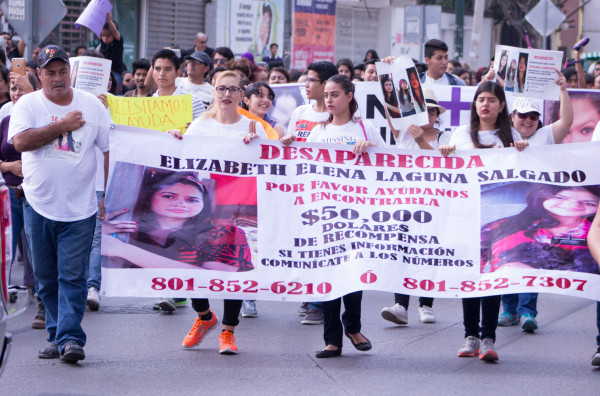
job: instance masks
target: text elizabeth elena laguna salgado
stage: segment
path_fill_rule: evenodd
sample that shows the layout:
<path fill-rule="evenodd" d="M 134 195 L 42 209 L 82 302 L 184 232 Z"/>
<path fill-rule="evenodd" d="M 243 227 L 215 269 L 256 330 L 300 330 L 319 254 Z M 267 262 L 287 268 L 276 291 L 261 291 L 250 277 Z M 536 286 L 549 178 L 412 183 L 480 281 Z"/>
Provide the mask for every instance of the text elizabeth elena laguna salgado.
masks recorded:
<path fill-rule="evenodd" d="M 469 199 L 469 188 L 452 187 L 471 183 L 489 183 L 505 181 L 532 181 L 554 183 L 583 182 L 587 178 L 583 171 L 563 172 L 544 172 L 514 169 L 487 170 L 482 156 L 475 155 L 460 157 L 423 154 L 396 154 L 376 152 L 367 152 L 357 155 L 348 149 L 260 144 L 260 163 L 204 158 L 180 158 L 160 154 L 160 167 L 175 170 L 201 171 L 242 176 L 267 175 L 262 192 L 293 193 L 293 206 L 305 205 L 315 207 L 299 213 L 297 226 L 312 228 L 315 236 L 307 238 L 290 237 L 288 249 L 279 249 L 277 258 L 261 257 L 261 263 L 266 266 L 283 268 L 312 269 L 339 265 L 350 260 L 373 259 L 401 262 L 405 264 L 452 267 L 474 267 L 474 258 L 457 258 L 455 249 L 440 246 L 438 236 L 409 234 L 411 223 L 419 228 L 435 219 L 426 208 L 443 206 L 441 199 Z M 286 183 L 268 181 L 268 175 L 290 177 Z M 336 183 L 329 178 L 349 180 Z M 360 186 L 353 184 L 358 181 L 368 181 Z M 392 209 L 372 211 L 387 207 Z M 319 177 L 307 181 L 310 176 Z M 341 207 L 348 203 L 353 207 Z M 342 206 L 322 206 L 336 204 Z"/>

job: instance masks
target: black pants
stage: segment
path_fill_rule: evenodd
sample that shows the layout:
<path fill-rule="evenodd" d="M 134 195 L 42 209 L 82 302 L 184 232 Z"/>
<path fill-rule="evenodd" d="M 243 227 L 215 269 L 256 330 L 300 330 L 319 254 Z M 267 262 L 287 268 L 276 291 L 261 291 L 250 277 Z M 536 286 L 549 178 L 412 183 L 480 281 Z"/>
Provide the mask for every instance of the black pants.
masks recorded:
<path fill-rule="evenodd" d="M 395 303 L 396 303 L 404 307 L 404 308 L 408 308 L 409 304 L 409 300 L 410 296 L 408 295 L 396 293 L 394 295 L 395 299 Z M 420 297 L 419 300 L 419 307 L 425 306 L 432 307 L 434 298 Z"/>
<path fill-rule="evenodd" d="M 326 345 L 334 345 L 341 348 L 344 332 L 344 328 L 346 333 L 351 334 L 359 333 L 361 329 L 361 311 L 362 291 L 358 291 L 346 295 L 341 298 L 329 301 L 323 302 L 324 334 L 324 340 Z M 343 298 L 345 311 L 342 315 L 340 321 L 341 301 Z"/>
<path fill-rule="evenodd" d="M 222 325 L 233 326 L 237 326 L 239 323 L 239 318 L 238 318 L 242 305 L 242 300 L 224 300 L 224 309 L 222 321 Z M 192 304 L 192 308 L 197 312 L 204 312 L 210 308 L 209 299 L 191 299 Z"/>
<path fill-rule="evenodd" d="M 501 296 L 494 296 L 467 298 L 462 299 L 463 311 L 463 316 L 465 331 L 465 337 L 472 336 L 483 339 L 489 338 L 495 341 L 499 312 L 501 301 Z M 481 328 L 480 325 L 480 307 L 481 309 Z"/>

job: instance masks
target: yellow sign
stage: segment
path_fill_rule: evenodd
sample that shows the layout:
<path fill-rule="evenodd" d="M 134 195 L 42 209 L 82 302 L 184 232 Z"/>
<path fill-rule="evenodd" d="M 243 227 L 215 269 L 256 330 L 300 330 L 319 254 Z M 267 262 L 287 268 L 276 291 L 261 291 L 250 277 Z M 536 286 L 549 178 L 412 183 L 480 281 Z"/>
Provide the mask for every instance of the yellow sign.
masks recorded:
<path fill-rule="evenodd" d="M 120 97 L 108 94 L 107 97 L 112 120 L 115 124 L 131 126 L 161 131 L 165 131 L 174 129 L 178 129 L 184 132 L 188 125 L 193 120 L 192 103 L 192 95 L 184 95 L 134 98 Z"/>

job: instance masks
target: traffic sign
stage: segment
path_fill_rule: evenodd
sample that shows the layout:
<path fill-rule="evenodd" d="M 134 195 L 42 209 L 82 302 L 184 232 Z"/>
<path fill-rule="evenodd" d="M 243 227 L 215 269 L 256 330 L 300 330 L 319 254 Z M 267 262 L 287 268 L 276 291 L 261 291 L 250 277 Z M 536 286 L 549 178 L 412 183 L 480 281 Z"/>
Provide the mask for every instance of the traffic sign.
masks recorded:
<path fill-rule="evenodd" d="M 0 8 L 10 24 L 27 45 L 27 52 L 30 57 L 31 51 L 46 38 L 67 13 L 67 9 L 62 0 L 5 0 L 0 3 Z"/>
<path fill-rule="evenodd" d="M 554 31 L 566 18 L 560 9 L 550 0 L 539 0 L 541 1 L 525 15 L 525 20 L 538 32 L 545 38 L 554 32 Z"/>

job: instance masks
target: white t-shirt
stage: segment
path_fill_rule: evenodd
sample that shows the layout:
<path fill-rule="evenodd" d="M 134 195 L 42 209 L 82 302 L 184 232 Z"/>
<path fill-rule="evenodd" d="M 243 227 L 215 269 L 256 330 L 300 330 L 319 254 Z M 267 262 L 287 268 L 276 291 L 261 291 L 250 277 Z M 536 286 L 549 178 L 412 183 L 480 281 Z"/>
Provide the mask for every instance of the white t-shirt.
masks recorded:
<path fill-rule="evenodd" d="M 470 125 L 463 125 L 457 128 L 456 128 L 450 140 L 449 145 L 454 146 L 459 150 L 464 150 L 475 149 L 470 134 Z M 493 145 L 493 147 L 504 147 L 500 139 L 497 135 L 498 129 L 488 131 L 479 131 L 478 135 L 481 144 L 486 145 Z M 514 141 L 520 141 L 522 138 L 518 131 L 511 127 L 512 137 Z"/>
<path fill-rule="evenodd" d="M 97 160 L 95 151 L 97 146 L 103 153 L 109 151 L 109 129 L 112 124 L 110 116 L 100 101 L 94 95 L 77 89 L 73 89 L 73 101 L 67 106 L 57 105 L 46 98 L 42 90 L 25 95 L 14 105 L 8 135 L 9 143 L 18 134 L 33 128 L 40 128 L 62 119 L 71 111 L 81 111 L 86 124 L 77 130 L 65 133 L 47 144 L 35 150 L 22 153 L 22 169 L 24 177 L 23 187 L 28 202 L 37 213 L 51 220 L 69 222 L 85 219 L 95 214 L 98 208 L 95 191 Z"/>
<path fill-rule="evenodd" d="M 320 124 L 314 127 L 311 132 L 306 141 L 311 142 L 334 144 L 339 144 L 354 145 L 356 142 L 365 140 L 376 144 L 376 146 L 385 147 L 385 143 L 378 130 L 369 122 L 363 120 L 364 131 L 359 122 L 351 121 L 344 125 L 338 126 L 330 123 L 326 125 Z"/>
<path fill-rule="evenodd" d="M 594 130 L 591 141 L 600 141 L 600 122 L 598 122 Z"/>
<path fill-rule="evenodd" d="M 314 127 L 321 122 L 328 120 L 330 114 L 327 112 L 316 112 L 313 107 L 313 104 L 307 104 L 297 107 L 292 114 L 288 125 L 287 134 L 296 136 L 298 141 L 306 141 Z"/>
<path fill-rule="evenodd" d="M 241 115 L 241 119 L 237 122 L 233 124 L 223 124 L 218 122 L 213 118 L 202 118 L 194 120 L 187 129 L 185 136 L 213 136 L 237 138 L 241 138 L 249 133 L 250 133 L 250 122 L 251 120 Z M 267 138 L 267 136 L 262 125 L 257 121 L 255 131 L 260 138 Z"/>
<path fill-rule="evenodd" d="M 533 146 L 546 145 L 551 144 L 555 144 L 553 133 L 553 125 L 547 125 L 535 131 L 533 135 L 525 139 Z"/>
<path fill-rule="evenodd" d="M 409 149 L 421 149 L 411 134 L 406 130 L 399 131 L 399 136 L 396 141 L 396 145 L 398 148 Z M 435 150 L 437 150 L 439 146 L 449 144 L 452 134 L 451 129 L 446 131 L 439 131 L 436 140 L 427 143 Z"/>
<path fill-rule="evenodd" d="M 184 91 L 197 97 L 201 99 L 205 106 L 207 107 L 214 101 L 213 94 L 213 87 L 209 83 L 197 84 L 193 83 L 186 77 L 177 77 L 175 83 L 176 86 L 181 88 Z"/>
<path fill-rule="evenodd" d="M 195 95 L 191 94 L 192 96 L 192 103 L 193 117 L 194 121 L 202 112 L 206 111 L 206 107 L 201 99 Z M 176 86 L 175 91 L 170 96 L 186 95 L 191 93 L 184 91 L 181 87 Z M 153 97 L 159 97 L 159 91 L 156 91 L 153 95 Z"/>
<path fill-rule="evenodd" d="M 431 77 L 426 73 L 425 77 L 425 81 L 422 83 L 423 87 L 435 85 L 449 85 L 449 79 L 446 73 L 443 74 L 440 78 L 436 80 Z"/>

